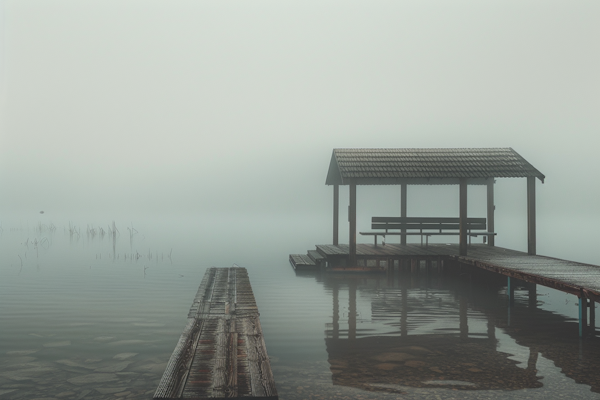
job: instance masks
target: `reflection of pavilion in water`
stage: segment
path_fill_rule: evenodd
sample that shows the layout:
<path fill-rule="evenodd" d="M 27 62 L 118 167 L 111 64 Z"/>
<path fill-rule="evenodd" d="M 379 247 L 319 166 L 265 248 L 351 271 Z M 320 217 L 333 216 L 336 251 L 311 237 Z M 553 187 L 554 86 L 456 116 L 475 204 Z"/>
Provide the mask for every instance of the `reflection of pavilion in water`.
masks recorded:
<path fill-rule="evenodd" d="M 593 391 L 600 392 L 600 378 L 596 376 L 600 363 L 600 349 L 595 339 L 583 343 L 583 351 L 579 351 L 580 342 L 577 333 L 577 323 L 557 314 L 539 309 L 530 301 L 517 301 L 508 312 L 506 298 L 497 294 L 503 290 L 504 279 L 496 280 L 490 274 L 487 283 L 469 284 L 458 275 L 417 274 L 413 273 L 390 276 L 386 279 L 362 276 L 346 277 L 326 275 L 324 284 L 331 289 L 333 300 L 333 318 L 326 331 L 326 344 L 333 383 L 370 390 L 401 391 L 403 387 L 435 388 L 446 387 L 468 390 L 511 390 L 542 387 L 541 377 L 536 376 L 538 353 L 555 362 L 564 374 L 578 382 L 591 385 Z M 528 361 L 520 365 L 509 354 L 499 351 L 495 328 L 501 328 L 519 344 L 530 349 Z M 370 297 L 370 319 L 357 317 L 357 291 L 361 299 Z M 348 300 L 347 310 L 343 309 L 344 296 L 347 289 Z M 369 325 L 370 330 L 363 328 L 366 321 Z"/>

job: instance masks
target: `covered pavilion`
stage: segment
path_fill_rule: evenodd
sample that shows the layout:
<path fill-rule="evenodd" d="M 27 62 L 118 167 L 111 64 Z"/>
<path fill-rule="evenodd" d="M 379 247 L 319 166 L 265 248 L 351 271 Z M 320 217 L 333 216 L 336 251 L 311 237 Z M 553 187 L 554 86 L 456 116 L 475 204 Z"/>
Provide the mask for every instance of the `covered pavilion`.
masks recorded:
<path fill-rule="evenodd" d="M 339 208 L 339 185 L 349 185 L 349 265 L 356 265 L 356 185 L 400 185 L 400 217 L 407 217 L 407 185 L 459 185 L 459 243 L 460 255 L 467 255 L 467 185 L 487 185 L 487 225 L 490 232 L 494 231 L 494 186 L 495 178 L 527 178 L 527 202 L 528 254 L 536 255 L 536 230 L 535 181 L 537 177 L 543 184 L 545 176 L 511 148 L 358 148 L 354 149 L 334 149 L 325 184 L 333 186 L 333 244 L 338 246 Z M 489 236 L 489 246 L 494 246 L 494 236 Z M 406 235 L 401 235 L 401 244 L 406 244 Z"/>

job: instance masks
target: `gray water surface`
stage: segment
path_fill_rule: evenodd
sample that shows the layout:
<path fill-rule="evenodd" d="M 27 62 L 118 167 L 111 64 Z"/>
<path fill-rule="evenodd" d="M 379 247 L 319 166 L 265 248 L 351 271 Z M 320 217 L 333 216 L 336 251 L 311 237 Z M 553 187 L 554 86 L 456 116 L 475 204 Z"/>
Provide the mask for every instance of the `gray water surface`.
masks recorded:
<path fill-rule="evenodd" d="M 538 308 L 529 309 L 526 291 L 517 291 L 517 299 L 509 317 L 502 280 L 481 282 L 458 276 L 361 275 L 297 274 L 288 263 L 287 254 L 305 250 L 284 237 L 260 244 L 261 238 L 251 238 L 246 242 L 228 242 L 226 233 L 203 239 L 194 233 L 193 224 L 114 222 L 120 233 L 113 237 L 109 232 L 113 222 L 30 221 L 3 222 L 0 237 L 0 399 L 117 399 L 146 399 L 152 396 L 186 322 L 187 312 L 208 266 L 227 267 L 234 263 L 247 268 L 261 315 L 261 322 L 280 399 L 513 399 L 600 398 L 600 347 L 597 340 L 579 341 L 577 334 L 577 298 L 538 286 Z"/>

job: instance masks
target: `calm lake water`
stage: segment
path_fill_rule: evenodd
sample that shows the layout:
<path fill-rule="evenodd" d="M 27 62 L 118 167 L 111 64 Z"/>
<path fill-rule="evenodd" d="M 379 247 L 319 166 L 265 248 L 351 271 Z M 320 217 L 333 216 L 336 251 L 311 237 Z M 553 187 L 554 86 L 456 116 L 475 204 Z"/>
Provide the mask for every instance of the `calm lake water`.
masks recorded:
<path fill-rule="evenodd" d="M 187 313 L 207 267 L 229 267 L 234 263 L 247 268 L 261 315 L 261 322 L 280 399 L 587 399 L 600 398 L 600 345 L 597 340 L 578 340 L 576 297 L 538 286 L 537 307 L 529 308 L 526 290 L 518 290 L 515 306 L 508 312 L 504 281 L 457 275 L 372 275 L 296 274 L 288 262 L 288 253 L 303 252 L 315 244 L 294 243 L 278 234 L 271 238 L 228 235 L 225 228 L 214 234 L 199 234 L 190 221 L 116 222 L 119 235 L 111 236 L 112 221 L 53 221 L 43 218 L 3 222 L 0 234 L 0 399 L 146 399 L 152 396 L 186 322 Z"/>

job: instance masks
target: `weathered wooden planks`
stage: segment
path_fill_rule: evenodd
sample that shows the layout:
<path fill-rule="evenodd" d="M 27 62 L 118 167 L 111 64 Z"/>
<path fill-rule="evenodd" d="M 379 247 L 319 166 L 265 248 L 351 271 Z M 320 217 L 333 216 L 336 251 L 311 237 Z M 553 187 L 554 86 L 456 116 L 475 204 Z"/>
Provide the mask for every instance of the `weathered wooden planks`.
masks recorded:
<path fill-rule="evenodd" d="M 293 267 L 293 268 L 297 270 L 312 269 L 316 268 L 317 266 L 315 262 L 309 255 L 297 254 L 290 254 L 289 259 L 290 263 Z"/>
<path fill-rule="evenodd" d="M 207 270 L 188 314 L 188 322 L 172 355 L 153 399 L 218 399 L 248 397 L 258 399 L 278 399 L 277 393 L 260 324 L 258 311 L 247 272 L 244 268 L 234 267 L 230 268 L 211 268 Z"/>
<path fill-rule="evenodd" d="M 532 255 L 522 252 L 494 247 L 477 246 L 469 250 L 469 255 L 465 257 L 453 257 L 457 260 L 484 269 L 533 283 L 539 284 L 579 296 L 583 292 L 586 297 L 595 301 L 600 301 L 600 266 L 543 256 Z"/>
<path fill-rule="evenodd" d="M 459 246 L 455 244 L 431 244 L 427 247 L 416 244 L 388 244 L 384 246 L 375 246 L 371 244 L 357 244 L 356 253 L 359 259 L 399 260 L 406 259 L 434 259 L 439 258 L 458 261 L 484 269 L 529 282 L 543 285 L 579 296 L 582 294 L 589 299 L 600 302 L 600 266 L 549 257 L 534 255 L 515 250 L 482 244 L 475 244 L 469 245 L 468 256 L 460 256 L 459 251 Z M 316 250 L 323 256 L 325 260 L 334 262 L 349 258 L 349 246 L 345 244 L 337 245 L 317 245 Z M 352 270 L 342 266 L 338 270 Z"/>

